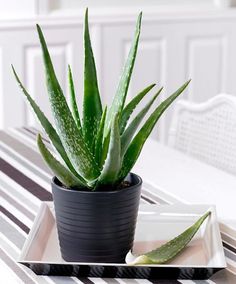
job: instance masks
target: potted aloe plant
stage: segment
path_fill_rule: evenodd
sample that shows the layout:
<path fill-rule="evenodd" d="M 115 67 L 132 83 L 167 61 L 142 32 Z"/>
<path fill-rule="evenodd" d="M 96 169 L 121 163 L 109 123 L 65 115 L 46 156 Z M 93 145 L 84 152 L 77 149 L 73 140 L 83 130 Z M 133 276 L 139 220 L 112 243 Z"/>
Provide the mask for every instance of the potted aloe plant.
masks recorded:
<path fill-rule="evenodd" d="M 43 55 L 48 93 L 55 126 L 55 129 L 26 90 L 22 84 L 14 69 L 13 71 L 19 84 L 55 149 L 55 153 L 50 152 L 39 133 L 37 139 L 38 147 L 45 161 L 55 175 L 52 181 L 52 190 L 60 245 L 62 256 L 66 261 L 101 262 L 123 262 L 127 253 L 132 247 L 134 236 L 142 182 L 141 178 L 131 171 L 139 156 L 145 142 L 160 117 L 168 107 L 185 89 L 189 85 L 189 80 L 175 92 L 154 109 L 140 128 L 140 124 L 162 90 L 161 87 L 150 100 L 132 120 L 130 118 L 135 108 L 150 90 L 154 88 L 155 84 L 148 86 L 138 94 L 126 105 L 126 97 L 138 47 L 140 33 L 142 13 L 138 16 L 133 42 L 111 106 L 107 107 L 102 106 L 98 85 L 95 64 L 90 39 L 88 21 L 88 13 L 86 9 L 84 27 L 84 82 L 83 113 L 82 120 L 77 107 L 76 98 L 71 68 L 68 68 L 68 75 L 70 94 L 70 108 L 68 105 L 55 73 L 48 49 L 41 28 L 37 25 L 38 33 Z"/>

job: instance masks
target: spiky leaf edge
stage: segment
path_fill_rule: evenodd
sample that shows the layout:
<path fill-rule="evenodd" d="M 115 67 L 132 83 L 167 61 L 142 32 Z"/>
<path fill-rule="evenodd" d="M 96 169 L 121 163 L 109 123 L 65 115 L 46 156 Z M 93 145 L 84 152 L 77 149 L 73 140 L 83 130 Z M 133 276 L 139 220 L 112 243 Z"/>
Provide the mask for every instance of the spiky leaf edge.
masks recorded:
<path fill-rule="evenodd" d="M 27 99 L 34 112 L 38 119 L 40 123 L 44 129 L 52 143 L 58 153 L 67 166 L 74 175 L 81 180 L 83 180 L 83 178 L 76 172 L 71 163 L 67 155 L 59 137 L 56 131 L 50 122 L 47 118 L 33 99 L 27 91 L 20 80 L 13 66 L 12 67 L 13 73 L 18 83 L 20 88 Z"/>

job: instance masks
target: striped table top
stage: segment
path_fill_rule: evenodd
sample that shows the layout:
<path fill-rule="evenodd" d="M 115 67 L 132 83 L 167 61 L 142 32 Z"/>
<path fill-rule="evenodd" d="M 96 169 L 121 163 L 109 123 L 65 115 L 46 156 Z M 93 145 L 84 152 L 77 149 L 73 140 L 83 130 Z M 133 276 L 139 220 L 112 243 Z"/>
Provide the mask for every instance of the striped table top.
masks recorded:
<path fill-rule="evenodd" d="M 11 129 L 4 131 L 0 131 L 0 186 L 1 210 L 0 225 L 1 229 L 0 236 L 0 271 L 1 283 L 25 283 L 29 284 L 38 283 L 43 284 L 56 283 L 60 284 L 87 283 L 131 283 L 135 284 L 140 283 L 168 283 L 172 284 L 181 283 L 196 283 L 203 284 L 207 283 L 230 284 L 236 283 L 236 239 L 235 232 L 230 233 L 221 226 L 221 231 L 226 259 L 228 268 L 217 273 L 209 280 L 205 281 L 175 280 L 165 281 L 155 280 L 151 281 L 139 279 L 126 279 L 86 278 L 80 279 L 73 277 L 64 277 L 40 276 L 36 275 L 29 269 L 24 266 L 17 263 L 20 252 L 42 201 L 51 201 L 52 199 L 50 184 L 52 174 L 43 161 L 37 150 L 35 139 L 37 130 L 33 128 L 20 128 L 18 129 Z M 164 199 L 161 191 L 144 182 L 141 201 L 142 203 L 161 204 L 165 204 L 169 202 L 173 202 L 173 197 L 168 198 L 166 194 Z"/>

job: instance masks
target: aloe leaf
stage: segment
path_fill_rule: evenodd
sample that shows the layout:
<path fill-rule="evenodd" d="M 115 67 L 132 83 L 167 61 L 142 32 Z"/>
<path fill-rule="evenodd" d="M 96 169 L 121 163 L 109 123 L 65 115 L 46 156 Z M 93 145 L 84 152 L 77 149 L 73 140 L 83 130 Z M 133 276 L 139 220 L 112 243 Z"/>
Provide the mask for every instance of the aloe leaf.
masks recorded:
<path fill-rule="evenodd" d="M 158 120 L 166 109 L 170 106 L 173 101 L 183 92 L 190 82 L 190 80 L 183 85 L 175 92 L 169 97 L 160 104 L 154 111 L 147 120 L 143 126 L 136 135 L 133 139 L 128 148 L 124 156 L 122 168 L 120 174 L 120 178 L 121 180 L 125 178 L 137 160 L 139 156 L 144 144 L 154 127 Z"/>
<path fill-rule="evenodd" d="M 177 255 L 183 250 L 192 239 L 199 229 L 202 224 L 205 220 L 211 213 L 212 212 L 208 212 L 205 214 L 195 222 L 192 226 L 187 229 L 181 234 L 175 238 L 158 248 L 145 254 L 138 257 L 136 259 L 132 264 L 162 264 L 167 262 L 174 258 Z"/>
<path fill-rule="evenodd" d="M 123 134 L 121 138 L 121 155 L 122 157 L 125 153 L 129 145 L 132 138 L 139 126 L 141 122 L 147 113 L 158 96 L 161 92 L 163 88 L 161 88 L 148 103 L 138 114 L 132 121 L 127 128 Z"/>
<path fill-rule="evenodd" d="M 125 129 L 129 119 L 134 110 L 139 103 L 143 98 L 156 84 L 153 84 L 147 87 L 143 90 L 131 100 L 123 110 L 121 115 L 120 122 L 120 134 L 124 134 L 123 133 Z"/>
<path fill-rule="evenodd" d="M 121 148 L 120 133 L 118 119 L 117 115 L 113 122 L 111 130 L 110 140 L 107 157 L 104 164 L 100 177 L 98 179 L 98 184 L 102 185 L 103 184 L 108 185 L 112 185 L 116 182 L 118 173 L 119 173 L 120 168 L 121 164 L 120 152 Z"/>
<path fill-rule="evenodd" d="M 84 68 L 84 90 L 83 113 L 83 129 L 85 140 L 92 150 L 92 148 L 94 139 L 96 136 L 99 124 L 102 114 L 102 106 L 99 93 L 95 63 L 91 44 L 89 31 L 88 20 L 88 9 L 86 9 L 84 27 L 84 51 L 85 55 Z"/>
<path fill-rule="evenodd" d="M 54 118 L 57 131 L 60 137 L 65 150 L 73 166 L 78 173 L 85 179 L 89 181 L 96 179 L 100 173 L 100 172 L 94 158 L 88 148 L 85 142 L 83 137 L 79 131 L 68 106 L 60 86 L 56 77 L 49 53 L 47 47 L 41 28 L 37 24 L 37 29 L 43 53 L 47 85 L 51 106 L 52 111 Z"/>
<path fill-rule="evenodd" d="M 69 85 L 70 95 L 71 111 L 78 128 L 82 134 L 82 129 L 81 124 L 80 117 L 77 105 L 75 94 L 75 92 L 73 78 L 70 65 L 68 65 L 68 77 Z"/>
<path fill-rule="evenodd" d="M 55 148 L 67 166 L 71 171 L 74 175 L 78 175 L 74 169 L 66 153 L 59 137 L 56 131 L 50 122 L 47 118 L 33 99 L 30 95 L 26 90 L 19 78 L 13 66 L 12 65 L 12 69 L 15 77 L 19 85 L 19 86 L 26 97 L 38 119 L 47 134 Z"/>
<path fill-rule="evenodd" d="M 114 119 L 114 118 L 118 113 L 119 119 L 123 108 L 126 98 L 129 85 L 134 65 L 137 52 L 138 45 L 141 28 L 141 24 L 142 14 L 141 12 L 138 17 L 136 27 L 134 39 L 125 65 L 119 83 L 115 96 L 113 100 L 112 105 L 108 112 L 105 125 L 105 136 L 107 136 L 108 135 L 111 124 L 111 123 Z"/>
<path fill-rule="evenodd" d="M 101 163 L 102 150 L 103 142 L 103 136 L 105 121 L 107 111 L 107 107 L 105 107 L 101 118 L 100 124 L 98 129 L 97 136 L 95 142 L 95 158 L 99 166 L 102 166 Z"/>
<path fill-rule="evenodd" d="M 104 139 L 102 148 L 102 152 L 100 165 L 103 166 L 107 156 L 109 145 L 110 142 L 111 130 L 106 137 Z"/>
<path fill-rule="evenodd" d="M 38 134 L 37 139 L 38 148 L 46 163 L 59 180 L 63 183 L 62 184 L 68 187 L 74 187 L 85 188 L 87 187 L 86 183 L 84 183 L 81 181 L 75 176 L 65 167 L 52 155 L 43 142 L 40 134 Z"/>

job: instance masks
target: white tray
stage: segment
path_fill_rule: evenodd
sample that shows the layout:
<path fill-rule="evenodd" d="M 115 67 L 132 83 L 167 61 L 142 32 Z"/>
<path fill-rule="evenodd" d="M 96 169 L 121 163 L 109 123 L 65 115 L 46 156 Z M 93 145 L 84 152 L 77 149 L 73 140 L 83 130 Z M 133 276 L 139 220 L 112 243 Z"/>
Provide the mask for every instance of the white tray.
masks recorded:
<path fill-rule="evenodd" d="M 158 279 L 207 279 L 216 272 L 226 267 L 225 259 L 218 225 L 214 206 L 206 205 L 185 205 L 181 204 L 169 205 L 140 205 L 133 250 L 134 253 L 143 253 L 157 247 L 178 235 L 193 223 L 208 210 L 212 212 L 193 239 L 182 253 L 169 263 L 161 265 L 149 265 L 129 266 L 125 264 L 107 263 L 85 263 L 65 262 L 61 257 L 56 226 L 53 206 L 53 202 L 44 202 L 41 206 L 32 228 L 25 243 L 20 256 L 19 262 L 31 268 L 36 274 L 45 275 L 56 275 L 86 277 L 104 277 L 135 278 Z"/>

